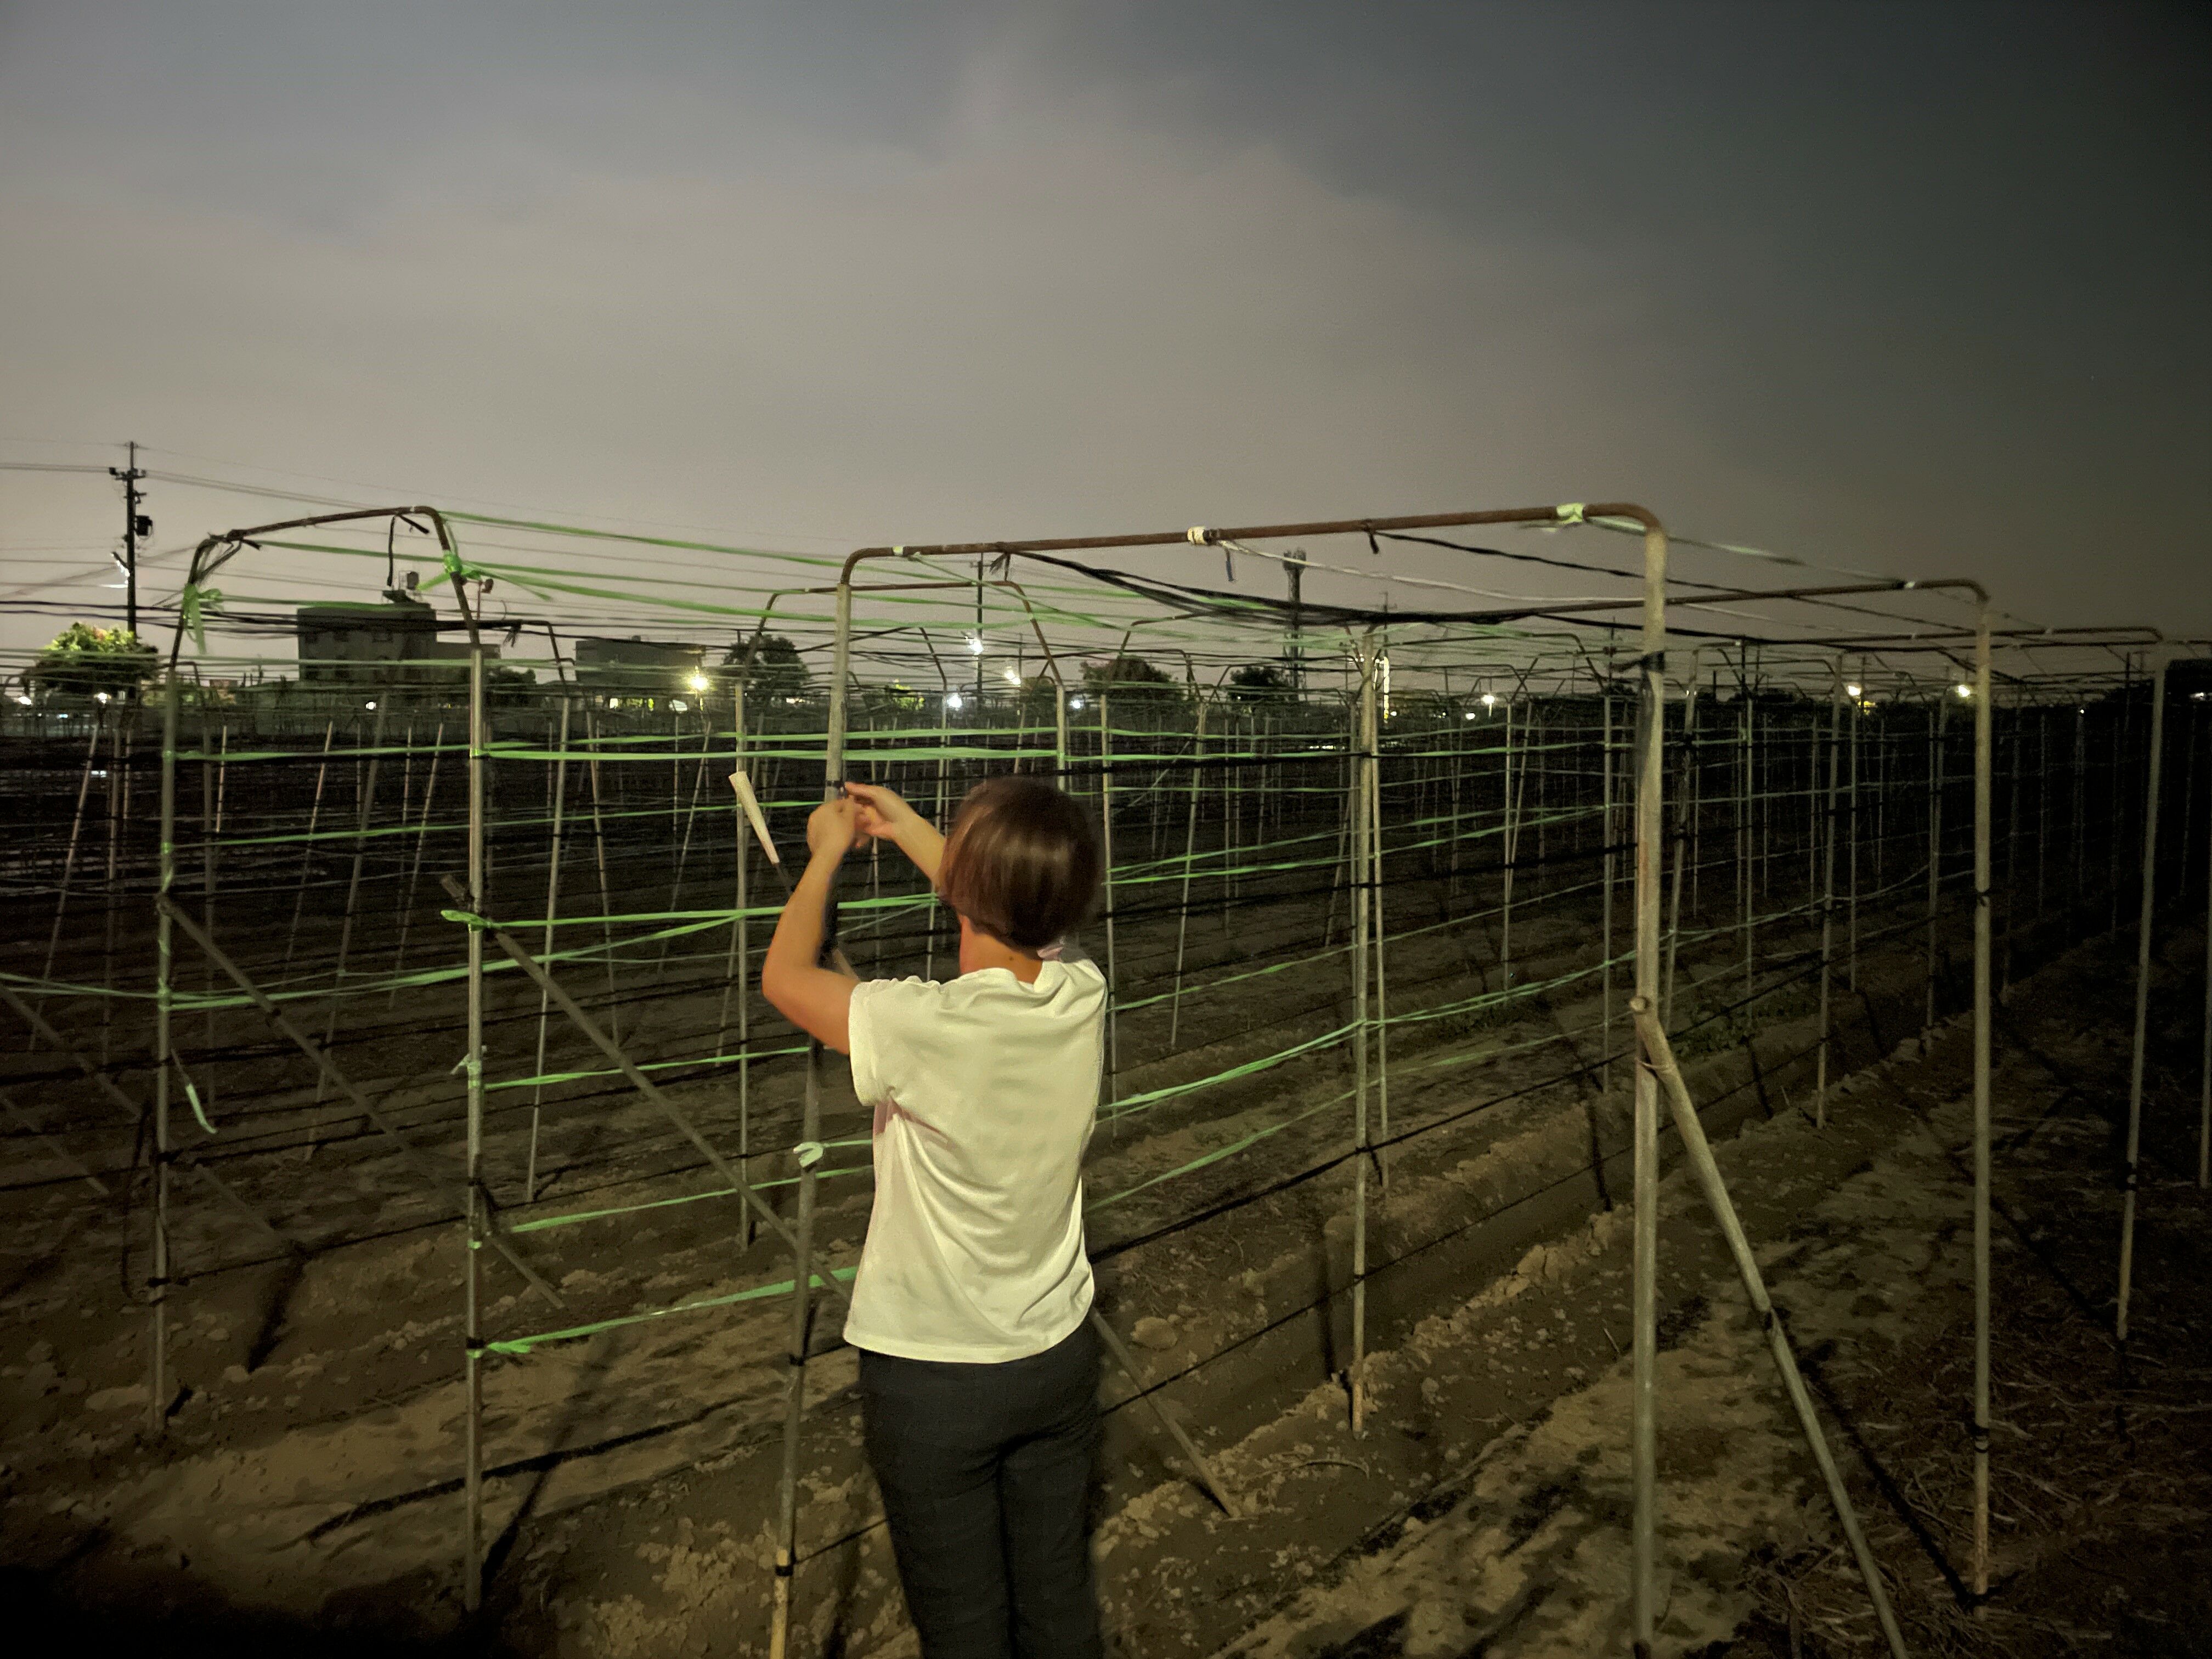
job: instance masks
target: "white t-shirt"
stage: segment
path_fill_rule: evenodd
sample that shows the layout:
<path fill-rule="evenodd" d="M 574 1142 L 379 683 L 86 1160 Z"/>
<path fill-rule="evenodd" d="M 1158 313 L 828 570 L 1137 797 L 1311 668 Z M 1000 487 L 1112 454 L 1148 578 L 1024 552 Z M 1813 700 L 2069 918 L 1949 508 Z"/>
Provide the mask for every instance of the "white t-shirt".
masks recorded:
<path fill-rule="evenodd" d="M 900 1358 L 968 1363 L 1001 1363 L 1042 1352 L 1072 1334 L 1090 1310 L 1093 1281 L 1084 1244 L 1080 1165 L 1095 1118 L 1103 1057 L 1105 981 L 1090 962 L 1047 960 L 1030 986 L 1005 969 L 985 969 L 943 983 L 913 978 L 863 982 L 854 989 L 849 1019 L 851 1067 L 857 1098 L 874 1109 L 874 1202 L 844 1334 L 853 1346 Z"/>

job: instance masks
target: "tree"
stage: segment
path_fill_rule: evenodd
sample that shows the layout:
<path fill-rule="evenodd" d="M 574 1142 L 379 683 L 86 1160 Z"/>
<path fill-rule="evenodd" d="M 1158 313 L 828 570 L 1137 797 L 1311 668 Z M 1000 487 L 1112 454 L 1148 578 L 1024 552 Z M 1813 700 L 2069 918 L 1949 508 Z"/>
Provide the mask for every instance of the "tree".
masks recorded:
<path fill-rule="evenodd" d="M 1143 659 L 1123 653 L 1104 661 L 1085 664 L 1083 672 L 1084 686 L 1096 693 L 1109 693 L 1117 697 L 1135 696 L 1157 700 L 1182 696 L 1182 684 Z"/>
<path fill-rule="evenodd" d="M 25 681 L 35 701 L 92 700 L 103 694 L 114 700 L 135 699 L 158 667 L 158 653 L 126 629 L 103 629 L 82 622 L 73 623 L 51 642 L 25 672 Z"/>
<path fill-rule="evenodd" d="M 812 690 L 811 675 L 789 638 L 777 635 L 766 635 L 733 644 L 724 659 L 724 665 L 741 672 L 748 698 L 804 697 Z"/>
<path fill-rule="evenodd" d="M 1229 696 L 1240 702 L 1279 702 L 1289 700 L 1294 695 L 1288 678 L 1280 668 L 1269 664 L 1252 664 L 1236 669 L 1228 677 Z"/>

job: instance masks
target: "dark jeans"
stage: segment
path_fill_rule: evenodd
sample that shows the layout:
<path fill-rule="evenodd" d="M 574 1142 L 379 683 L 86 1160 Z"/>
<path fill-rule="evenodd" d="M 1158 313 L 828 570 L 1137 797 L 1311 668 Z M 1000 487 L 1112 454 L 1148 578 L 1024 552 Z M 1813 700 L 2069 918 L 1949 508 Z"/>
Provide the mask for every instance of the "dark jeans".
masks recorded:
<path fill-rule="evenodd" d="M 1087 1323 L 1043 1354 L 989 1364 L 921 1361 L 859 1352 L 866 1447 L 882 1492 L 898 1570 L 925 1659 L 1099 1659 L 1103 1652 L 1088 1536 L 1087 1504 L 1099 1433 L 1097 1339 Z"/>

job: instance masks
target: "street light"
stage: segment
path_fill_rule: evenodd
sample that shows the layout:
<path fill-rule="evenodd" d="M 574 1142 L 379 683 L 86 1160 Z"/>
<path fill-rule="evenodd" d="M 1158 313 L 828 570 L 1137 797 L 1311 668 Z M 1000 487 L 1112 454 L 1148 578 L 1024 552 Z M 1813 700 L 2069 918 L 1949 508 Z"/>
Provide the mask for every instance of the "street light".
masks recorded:
<path fill-rule="evenodd" d="M 970 634 L 966 636 L 965 641 L 967 648 L 971 654 L 979 656 L 982 654 L 985 648 L 983 641 L 980 635 Z"/>
<path fill-rule="evenodd" d="M 957 712 L 964 706 L 963 699 L 958 692 L 946 694 L 944 703 L 947 709 Z"/>
<path fill-rule="evenodd" d="M 1971 699 L 1973 695 L 1973 689 L 1971 684 L 1963 682 L 1954 684 L 1954 694 L 1962 700 Z"/>
<path fill-rule="evenodd" d="M 687 678 L 686 684 L 690 690 L 696 693 L 706 693 L 710 688 L 710 682 L 708 676 L 702 672 L 696 672 Z"/>

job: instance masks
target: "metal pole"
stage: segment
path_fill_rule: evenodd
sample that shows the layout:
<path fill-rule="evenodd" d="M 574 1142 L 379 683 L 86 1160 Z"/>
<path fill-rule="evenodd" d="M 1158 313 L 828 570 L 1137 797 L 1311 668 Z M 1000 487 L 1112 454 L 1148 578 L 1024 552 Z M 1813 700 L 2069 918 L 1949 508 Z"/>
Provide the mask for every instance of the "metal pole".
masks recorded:
<path fill-rule="evenodd" d="M 1990 1293 L 1990 1108 L 1991 969 L 1990 899 L 1992 822 L 1992 730 L 1989 605 L 1985 598 L 1978 606 L 1973 699 L 1975 720 L 1974 791 L 1974 1030 L 1972 1069 L 1974 1135 L 1975 1371 L 1972 1425 L 1974 1459 L 1974 1505 L 1972 1589 L 1978 1609 L 1988 1589 Z"/>
<path fill-rule="evenodd" d="M 1647 1039 L 1640 1043 L 1633 1098 L 1632 1356 L 1632 1628 L 1638 1659 L 1650 1655 L 1656 1615 L 1654 1579 L 1656 1522 L 1656 1305 L 1658 1204 L 1658 1055 Z M 1646 515 L 1645 525 L 1635 824 L 1636 994 L 1646 1007 L 1656 1006 L 1661 965 L 1659 855 L 1663 836 L 1663 742 L 1667 538 L 1658 521 Z"/>
<path fill-rule="evenodd" d="M 2152 704 L 2145 798 L 2135 1006 L 2124 1177 L 2123 1218 L 2118 1273 L 2116 1336 L 2124 1344 L 2127 1339 L 2139 1166 L 2141 1116 L 2147 1045 L 2148 1009 L 2152 959 L 2164 711 L 2167 664 L 2161 659 L 2152 678 Z"/>

